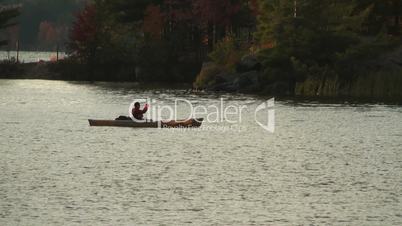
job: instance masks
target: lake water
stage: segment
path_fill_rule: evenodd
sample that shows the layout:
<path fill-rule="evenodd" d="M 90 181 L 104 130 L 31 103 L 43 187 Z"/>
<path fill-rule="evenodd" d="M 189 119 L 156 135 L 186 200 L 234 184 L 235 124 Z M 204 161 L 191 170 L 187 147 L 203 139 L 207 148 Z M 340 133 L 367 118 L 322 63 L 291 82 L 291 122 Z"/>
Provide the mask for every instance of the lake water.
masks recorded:
<path fill-rule="evenodd" d="M 247 95 L 191 94 L 183 90 L 152 89 L 147 91 L 130 84 L 99 83 L 95 84 L 34 80 L 0 80 L 0 225 L 212 225 L 402 225 L 402 108 L 398 106 L 352 104 L 322 104 L 314 102 L 277 101 L 275 106 L 276 114 L 276 130 L 273 134 L 266 131 L 255 123 L 252 110 L 265 99 Z M 232 130 L 224 132 L 204 128 L 226 126 L 227 123 L 205 123 L 200 129 L 186 131 L 172 130 L 117 128 L 92 128 L 88 126 L 87 118 L 111 119 L 121 114 L 127 114 L 128 106 L 134 98 L 149 97 L 157 99 L 168 105 L 176 98 L 186 98 L 196 105 L 218 104 L 221 97 L 229 104 L 247 105 L 250 117 L 245 117 L 240 131 Z M 186 111 L 181 104 L 178 111 Z"/>
<path fill-rule="evenodd" d="M 42 61 L 47 61 L 56 60 L 56 56 L 57 54 L 56 52 L 26 51 L 20 51 L 19 54 L 19 58 L 20 62 L 26 63 L 30 63 Z M 17 59 L 17 52 L 15 51 L 0 51 L 0 61 L 9 59 L 13 58 Z M 59 55 L 59 59 L 61 59 L 65 57 L 65 53 L 60 51 Z"/>

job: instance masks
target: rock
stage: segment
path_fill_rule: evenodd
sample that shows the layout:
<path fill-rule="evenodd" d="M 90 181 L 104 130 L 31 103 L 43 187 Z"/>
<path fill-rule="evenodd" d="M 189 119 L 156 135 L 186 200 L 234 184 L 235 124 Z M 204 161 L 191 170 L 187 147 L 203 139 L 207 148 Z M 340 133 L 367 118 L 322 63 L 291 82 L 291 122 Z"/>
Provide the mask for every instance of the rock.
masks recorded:
<path fill-rule="evenodd" d="M 224 74 L 218 74 L 214 79 L 214 83 L 217 84 L 222 84 L 228 82 L 227 78 L 225 78 Z"/>
<path fill-rule="evenodd" d="M 261 76 L 261 72 L 259 70 L 261 66 L 255 57 L 250 55 L 242 58 L 242 62 L 239 63 L 239 67 L 242 68 L 243 72 L 231 72 L 224 68 L 212 62 L 207 62 L 203 63 L 201 70 L 194 84 L 194 88 L 199 89 L 205 89 L 213 91 L 218 91 L 233 92 L 240 91 L 255 90 L 259 88 L 259 77 Z"/>
<path fill-rule="evenodd" d="M 224 68 L 221 67 L 214 63 L 210 62 L 204 62 L 202 66 L 201 70 L 194 83 L 194 88 L 199 89 L 208 89 L 210 85 L 214 85 L 216 84 L 216 80 L 218 80 L 218 82 L 224 81 L 223 76 L 225 72 Z"/>
<path fill-rule="evenodd" d="M 235 79 L 239 77 L 239 74 L 235 72 L 231 72 L 225 71 L 222 72 L 217 75 L 216 74 L 217 80 L 220 80 L 224 82 L 233 82 Z"/>
<path fill-rule="evenodd" d="M 225 83 L 217 84 L 207 88 L 207 90 L 211 91 L 222 92 L 237 92 L 238 90 L 238 88 L 234 86 L 235 85 L 231 82 L 227 82 Z"/>
<path fill-rule="evenodd" d="M 240 74 L 235 73 L 223 72 L 215 76 L 215 78 L 209 85 L 206 89 L 212 91 L 235 92 L 238 91 L 238 86 L 236 82 L 237 82 L 239 75 Z"/>
<path fill-rule="evenodd" d="M 206 89 L 213 91 L 236 92 L 240 91 L 243 92 L 250 92 L 255 91 L 259 89 L 259 86 L 258 79 L 260 75 L 260 72 L 254 71 L 250 71 L 252 72 L 241 73 L 243 74 L 235 73 L 223 73 L 217 76 L 216 75 L 215 82 Z"/>
<path fill-rule="evenodd" d="M 245 55 L 237 65 L 236 67 L 236 71 L 242 73 L 240 72 L 256 71 L 260 71 L 262 66 L 255 56 L 251 55 Z"/>
<path fill-rule="evenodd" d="M 256 87 L 254 86 L 258 85 L 258 78 L 260 77 L 260 73 L 256 71 L 252 71 L 244 73 L 243 73 L 238 76 L 233 82 L 236 87 L 240 90 L 246 89 L 250 87 L 251 86 Z"/>
<path fill-rule="evenodd" d="M 244 73 L 243 72 L 242 76 L 245 76 L 251 80 L 253 84 L 257 84 L 259 83 L 259 79 L 262 75 L 262 73 L 258 71 L 252 71 Z"/>
<path fill-rule="evenodd" d="M 242 76 L 243 77 L 236 78 L 233 83 L 233 84 L 237 89 L 241 89 L 246 87 L 252 84 L 252 82 L 248 77 Z"/>

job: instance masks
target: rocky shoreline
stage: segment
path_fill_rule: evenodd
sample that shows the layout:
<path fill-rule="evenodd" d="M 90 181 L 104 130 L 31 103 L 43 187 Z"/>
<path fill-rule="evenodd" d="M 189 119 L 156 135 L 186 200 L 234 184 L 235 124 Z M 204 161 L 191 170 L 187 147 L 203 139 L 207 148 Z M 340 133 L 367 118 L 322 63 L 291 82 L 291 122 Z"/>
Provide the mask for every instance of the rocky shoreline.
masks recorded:
<path fill-rule="evenodd" d="M 49 62 L 27 63 L 3 62 L 0 67 L 0 78 L 7 79 L 34 79 L 57 80 L 61 80 L 65 79 L 61 74 L 56 72 L 52 69 L 56 62 Z"/>
<path fill-rule="evenodd" d="M 357 99 L 368 99 L 386 101 L 402 101 L 402 49 L 383 56 L 379 60 L 365 63 L 367 65 L 361 65 L 368 73 L 349 77 L 341 77 L 332 75 L 308 76 L 301 81 L 290 82 L 282 80 L 270 82 L 268 85 L 261 86 L 261 79 L 264 72 L 261 69 L 261 64 L 256 57 L 250 56 L 243 57 L 236 67 L 234 72 L 227 70 L 212 62 L 204 63 L 194 85 L 195 88 L 212 91 L 253 93 L 266 95 L 279 96 L 314 98 L 334 98 Z"/>
<path fill-rule="evenodd" d="M 202 90 L 214 92 L 241 93 L 245 93 L 276 96 L 281 97 L 312 98 L 336 98 L 359 99 L 402 102 L 402 55 L 395 55 L 379 62 L 371 62 L 368 67 L 377 68 L 384 68 L 388 69 L 371 74 L 356 76 L 352 78 L 342 78 L 338 76 L 309 76 L 302 81 L 298 81 L 293 84 L 283 81 L 274 81 L 268 85 L 262 86 L 260 80 L 264 72 L 261 69 L 261 64 L 256 57 L 250 56 L 246 56 L 237 64 L 234 72 L 229 71 L 222 67 L 212 62 L 207 62 L 202 65 L 201 71 L 193 85 L 194 90 Z M 85 81 L 88 79 L 77 79 L 77 74 L 83 73 L 82 67 L 59 62 L 45 62 L 17 64 L 19 63 L 2 62 L 0 69 L 0 78 L 9 79 L 36 79 L 59 80 L 78 80 Z"/>

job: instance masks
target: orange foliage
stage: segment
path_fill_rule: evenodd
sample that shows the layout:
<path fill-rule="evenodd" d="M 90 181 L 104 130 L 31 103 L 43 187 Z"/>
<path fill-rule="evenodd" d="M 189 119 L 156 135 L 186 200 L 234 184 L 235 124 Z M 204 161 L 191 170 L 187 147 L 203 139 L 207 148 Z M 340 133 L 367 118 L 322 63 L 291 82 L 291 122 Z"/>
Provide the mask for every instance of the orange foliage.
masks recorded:
<path fill-rule="evenodd" d="M 53 24 L 47 21 L 42 21 L 39 26 L 39 30 L 38 39 L 41 41 L 49 43 L 52 43 L 56 42 L 58 37 L 57 32 Z"/>
<path fill-rule="evenodd" d="M 151 5 L 149 5 L 146 10 L 145 16 L 144 18 L 143 29 L 144 33 L 150 34 L 152 36 L 151 37 L 159 39 L 161 38 L 162 31 L 164 24 L 164 19 L 163 14 L 159 6 Z"/>
<path fill-rule="evenodd" d="M 265 43 L 261 43 L 260 46 L 261 49 L 270 49 L 274 47 L 274 43 L 272 42 L 263 42 Z"/>

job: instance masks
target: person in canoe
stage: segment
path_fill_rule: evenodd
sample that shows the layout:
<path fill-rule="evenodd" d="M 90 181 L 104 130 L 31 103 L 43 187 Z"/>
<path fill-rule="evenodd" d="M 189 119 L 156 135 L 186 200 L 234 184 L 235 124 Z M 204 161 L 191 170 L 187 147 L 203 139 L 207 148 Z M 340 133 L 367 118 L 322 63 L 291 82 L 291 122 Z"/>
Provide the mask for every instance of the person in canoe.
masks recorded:
<path fill-rule="evenodd" d="M 148 110 L 148 104 L 145 104 L 144 108 L 142 110 L 140 109 L 141 107 L 139 102 L 137 102 L 134 104 L 134 108 L 132 110 L 132 114 L 135 119 L 140 120 L 144 120 L 144 115 Z"/>
<path fill-rule="evenodd" d="M 134 105 L 133 110 L 132 108 L 131 112 L 135 120 L 144 120 L 144 115 L 148 110 L 148 104 L 145 104 L 144 108 L 141 111 L 141 106 L 139 102 L 136 102 Z M 119 116 L 119 117 L 114 120 L 132 120 L 132 118 L 127 116 Z"/>

